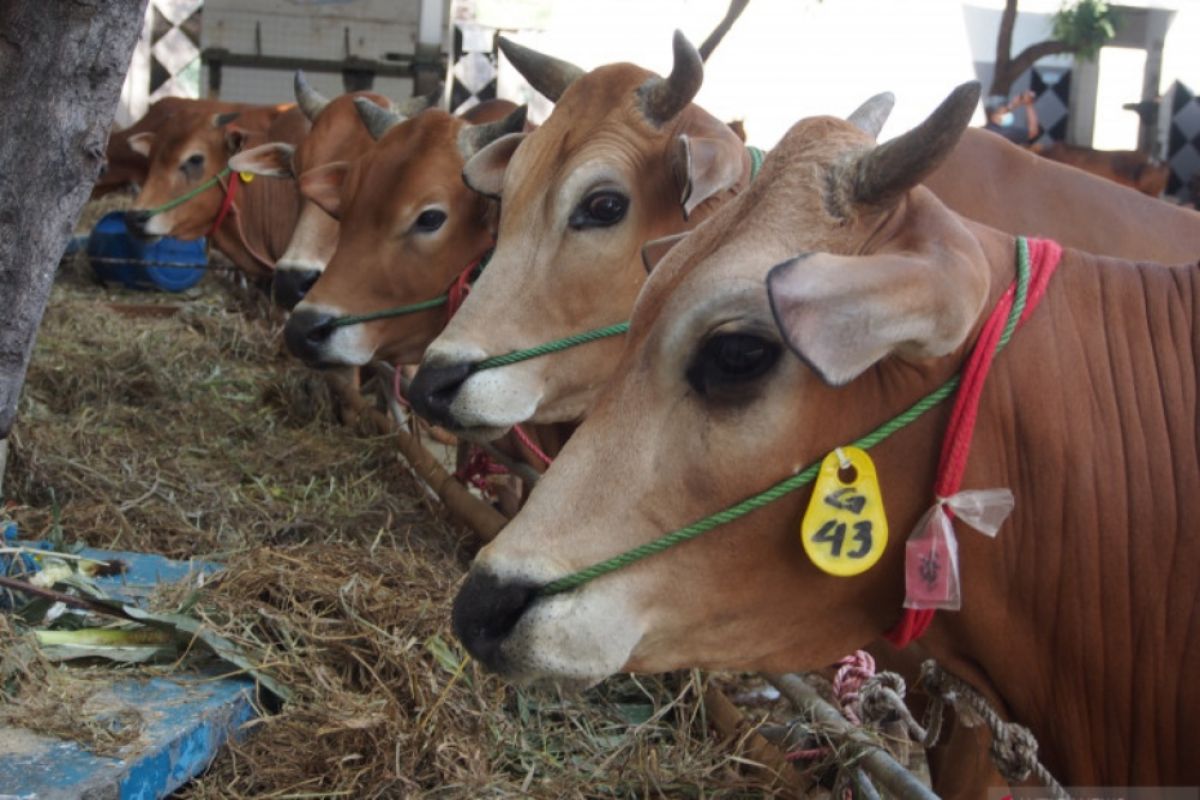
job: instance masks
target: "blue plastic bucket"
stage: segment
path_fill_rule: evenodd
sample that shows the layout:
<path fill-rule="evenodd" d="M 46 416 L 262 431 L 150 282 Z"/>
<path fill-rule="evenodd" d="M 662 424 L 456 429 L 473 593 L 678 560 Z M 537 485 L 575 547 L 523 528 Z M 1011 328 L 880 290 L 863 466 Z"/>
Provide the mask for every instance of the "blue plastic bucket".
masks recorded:
<path fill-rule="evenodd" d="M 87 251 L 93 271 L 103 282 L 116 282 L 135 289 L 154 289 L 177 292 L 190 288 L 203 278 L 206 270 L 207 258 L 204 238 L 185 241 L 166 236 L 153 243 L 142 242 L 129 235 L 124 220 L 124 212 L 116 211 L 104 216 L 96 225 L 88 238 Z M 128 259 L 128 263 L 111 263 L 100 259 Z"/>

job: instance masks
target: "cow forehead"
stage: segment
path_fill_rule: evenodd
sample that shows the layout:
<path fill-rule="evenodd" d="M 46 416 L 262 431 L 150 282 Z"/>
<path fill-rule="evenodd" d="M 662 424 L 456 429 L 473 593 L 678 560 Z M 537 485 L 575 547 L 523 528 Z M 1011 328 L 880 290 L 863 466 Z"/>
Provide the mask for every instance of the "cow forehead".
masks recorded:
<path fill-rule="evenodd" d="M 869 146 L 870 140 L 844 121 L 828 117 L 805 119 L 794 125 L 776 147 L 758 179 L 672 248 L 650 275 L 636 302 L 633 317 L 633 335 L 645 334 L 660 316 L 674 314 L 677 306 L 695 302 L 706 293 L 723 291 L 729 280 L 763 280 L 771 266 L 807 250 L 850 251 L 860 228 L 830 214 L 827 197 L 833 167 Z"/>
<path fill-rule="evenodd" d="M 330 101 L 313 122 L 310 132 L 302 141 L 296 151 L 295 164 L 298 173 L 336 161 L 356 157 L 368 148 L 373 142 L 360 118 L 353 101 L 358 97 L 365 97 L 381 105 L 388 102 L 383 96 L 372 93 L 360 92 L 340 95 Z"/>
<path fill-rule="evenodd" d="M 464 123 L 446 112 L 429 110 L 392 128 L 355 164 L 350 184 L 355 206 L 381 212 L 376 219 L 389 220 L 396 213 L 417 204 L 436 200 L 447 202 L 475 196 L 460 179 L 463 162 L 457 146 L 457 135 Z M 352 221 L 356 215 L 348 214 L 348 221 Z"/>

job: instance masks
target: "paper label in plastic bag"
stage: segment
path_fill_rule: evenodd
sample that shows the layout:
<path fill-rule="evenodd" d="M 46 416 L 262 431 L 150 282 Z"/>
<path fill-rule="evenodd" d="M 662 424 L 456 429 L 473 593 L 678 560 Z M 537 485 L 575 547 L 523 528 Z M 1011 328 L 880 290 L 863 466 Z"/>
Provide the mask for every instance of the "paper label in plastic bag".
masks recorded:
<path fill-rule="evenodd" d="M 953 511 L 954 515 L 973 528 L 990 537 L 995 537 L 1002 524 L 1012 511 L 1015 503 L 1012 492 L 1006 488 L 1001 489 L 969 490 L 958 492 L 945 500 L 945 505 Z"/>
<path fill-rule="evenodd" d="M 951 521 L 940 503 L 929 510 L 919 521 L 916 529 L 906 542 L 905 565 L 906 591 L 905 608 L 957 610 L 961 607 L 957 543 Z"/>

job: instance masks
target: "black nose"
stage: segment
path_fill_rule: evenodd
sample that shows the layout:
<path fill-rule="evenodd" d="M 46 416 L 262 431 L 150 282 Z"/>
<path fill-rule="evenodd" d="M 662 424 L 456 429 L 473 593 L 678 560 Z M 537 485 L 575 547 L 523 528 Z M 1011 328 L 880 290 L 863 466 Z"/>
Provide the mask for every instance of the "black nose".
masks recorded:
<path fill-rule="evenodd" d="M 450 408 L 461 386 L 472 373 L 474 364 L 461 362 L 447 365 L 425 363 L 419 369 L 410 385 L 408 398 L 416 412 L 430 421 L 448 428 L 457 428 L 457 423 L 451 413 Z"/>
<path fill-rule="evenodd" d="M 285 342 L 292 354 L 308 363 L 320 362 L 321 348 L 335 330 L 332 324 L 334 317 L 330 314 L 310 309 L 304 309 L 292 312 L 285 326 L 284 333 Z"/>
<path fill-rule="evenodd" d="M 132 235 L 141 238 L 147 238 L 146 227 L 152 215 L 149 210 L 140 209 L 142 210 L 132 210 L 126 211 L 124 218 L 127 230 Z"/>
<path fill-rule="evenodd" d="M 298 304 L 312 287 L 321 275 L 318 270 L 282 268 L 276 271 L 272 283 L 272 294 L 276 304 L 285 309 L 290 310 Z"/>
<path fill-rule="evenodd" d="M 501 649 L 504 642 L 537 595 L 537 587 L 531 583 L 520 581 L 504 581 L 490 571 L 483 569 L 472 569 L 466 582 L 460 590 L 454 602 L 452 613 L 453 630 L 472 656 L 493 672 L 504 672 L 506 667 Z"/>

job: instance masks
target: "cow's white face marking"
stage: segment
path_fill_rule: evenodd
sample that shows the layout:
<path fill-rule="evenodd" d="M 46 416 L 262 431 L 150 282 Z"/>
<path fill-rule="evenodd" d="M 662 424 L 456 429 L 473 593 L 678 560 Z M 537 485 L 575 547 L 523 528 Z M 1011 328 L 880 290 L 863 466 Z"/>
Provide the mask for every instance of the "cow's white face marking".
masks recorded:
<path fill-rule="evenodd" d="M 521 684 L 548 679 L 587 687 L 619 671 L 630 659 L 644 632 L 644 618 L 633 600 L 632 584 L 624 576 L 614 574 L 583 591 L 570 592 L 539 600 L 521 618 L 502 646 L 507 668 L 505 678 Z M 515 561 L 483 551 L 476 564 L 495 573 L 503 580 L 543 583 L 568 571 L 563 565 L 554 566 L 542 560 L 523 558 Z"/>
<path fill-rule="evenodd" d="M 519 364 L 480 372 L 469 376 L 458 391 L 449 409 L 455 420 L 463 429 L 461 433 L 465 438 L 481 441 L 489 441 L 500 437 L 512 427 L 529 419 L 537 409 L 541 398 L 541 389 L 529 371 Z M 445 344 L 439 347 L 431 346 L 426 353 L 424 361 L 432 364 L 475 363 L 488 357 L 488 353 L 472 344 Z"/>
<path fill-rule="evenodd" d="M 327 338 L 317 347 L 317 361 L 322 364 L 333 365 L 361 366 L 367 364 L 374 357 L 375 350 L 368 342 L 362 325 L 350 325 L 334 329 Z M 292 313 L 307 311 L 339 317 L 347 313 L 339 308 L 323 304 L 301 301 Z"/>
<path fill-rule="evenodd" d="M 280 258 L 276 270 L 292 270 L 312 272 L 323 272 L 336 249 L 340 226 L 338 222 L 310 201 L 305 200 L 287 248 Z"/>

